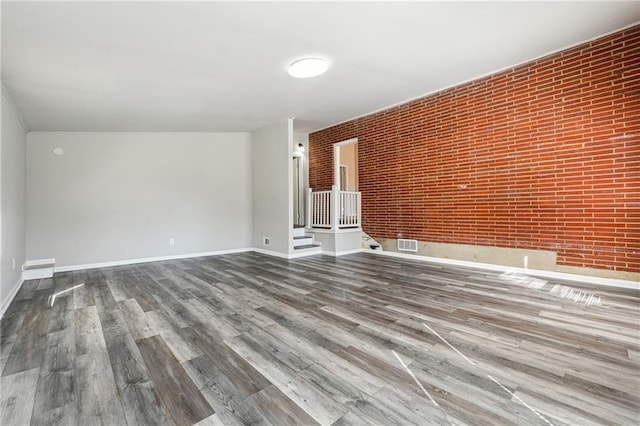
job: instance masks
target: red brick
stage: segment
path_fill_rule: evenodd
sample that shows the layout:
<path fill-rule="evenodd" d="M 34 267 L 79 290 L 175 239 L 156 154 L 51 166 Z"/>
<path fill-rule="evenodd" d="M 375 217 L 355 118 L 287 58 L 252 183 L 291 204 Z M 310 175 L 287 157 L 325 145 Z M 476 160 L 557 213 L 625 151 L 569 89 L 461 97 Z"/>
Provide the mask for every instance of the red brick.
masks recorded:
<path fill-rule="evenodd" d="M 310 185 L 315 190 L 329 189 L 332 183 L 333 143 L 358 137 L 359 182 L 363 197 L 363 228 L 374 237 L 396 238 L 398 233 L 423 241 L 487 245 L 558 251 L 559 264 L 626 271 L 640 271 L 640 139 L 631 136 L 640 133 L 640 78 L 635 69 L 640 53 L 640 25 L 527 64 L 311 134 L 310 139 Z M 468 185 L 463 191 L 457 185 Z"/>

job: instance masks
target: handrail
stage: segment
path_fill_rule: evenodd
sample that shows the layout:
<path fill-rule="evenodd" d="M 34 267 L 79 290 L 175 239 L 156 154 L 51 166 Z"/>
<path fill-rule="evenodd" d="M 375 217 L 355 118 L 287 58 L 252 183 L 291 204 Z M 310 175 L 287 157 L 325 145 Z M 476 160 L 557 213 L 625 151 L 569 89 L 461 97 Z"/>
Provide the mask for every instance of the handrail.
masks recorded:
<path fill-rule="evenodd" d="M 315 191 L 309 189 L 308 195 L 307 222 L 309 227 L 316 228 L 336 229 L 361 227 L 361 193 L 353 191 L 339 191 L 334 184 L 331 191 Z"/>

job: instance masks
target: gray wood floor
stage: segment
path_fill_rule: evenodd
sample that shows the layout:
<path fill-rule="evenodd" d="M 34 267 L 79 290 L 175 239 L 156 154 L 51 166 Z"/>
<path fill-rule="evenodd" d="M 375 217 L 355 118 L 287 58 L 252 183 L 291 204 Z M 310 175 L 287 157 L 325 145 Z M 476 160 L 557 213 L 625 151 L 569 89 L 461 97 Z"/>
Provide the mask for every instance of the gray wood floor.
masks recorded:
<path fill-rule="evenodd" d="M 640 299 L 638 291 L 542 280 L 527 276 L 411 262 L 370 254 L 357 254 L 336 259 L 323 256 L 288 261 L 253 253 L 246 253 L 55 274 L 55 279 L 26 281 L 1 322 L 1 425 L 69 425 L 310 424 L 542 424 L 637 424 L 639 415 Z"/>

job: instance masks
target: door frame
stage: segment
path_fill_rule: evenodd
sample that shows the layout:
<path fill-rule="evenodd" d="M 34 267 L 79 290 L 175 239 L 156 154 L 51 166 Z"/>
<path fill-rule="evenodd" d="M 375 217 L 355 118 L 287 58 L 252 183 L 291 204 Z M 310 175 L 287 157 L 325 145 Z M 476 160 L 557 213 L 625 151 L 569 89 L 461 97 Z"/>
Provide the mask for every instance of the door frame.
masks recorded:
<path fill-rule="evenodd" d="M 292 214 L 294 227 L 301 225 L 301 226 L 305 226 L 306 212 L 305 207 L 304 174 L 304 155 L 296 155 L 295 152 L 292 158 L 293 161 L 292 166 L 293 172 L 292 179 L 295 187 L 293 190 L 293 209 Z M 298 218 L 295 217 L 296 209 L 297 208 Z M 297 180 L 296 177 L 296 164 L 297 166 Z M 298 202 L 296 206 L 296 197 Z"/>
<path fill-rule="evenodd" d="M 334 183 L 339 189 L 340 181 L 340 165 L 341 167 L 340 158 L 340 147 L 348 145 L 358 143 L 358 137 L 352 138 L 344 141 L 338 142 L 333 144 L 334 164 Z"/>

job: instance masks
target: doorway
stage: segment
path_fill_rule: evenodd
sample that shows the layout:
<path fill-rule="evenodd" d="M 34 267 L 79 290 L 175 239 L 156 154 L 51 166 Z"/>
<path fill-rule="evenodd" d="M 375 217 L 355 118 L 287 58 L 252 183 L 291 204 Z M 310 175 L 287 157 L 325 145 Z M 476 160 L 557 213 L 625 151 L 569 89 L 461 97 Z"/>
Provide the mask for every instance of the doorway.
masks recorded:
<path fill-rule="evenodd" d="M 293 222 L 294 228 L 301 228 L 305 226 L 304 192 L 303 157 L 294 155 L 293 158 Z"/>
<path fill-rule="evenodd" d="M 355 138 L 334 144 L 334 184 L 337 185 L 340 191 L 344 191 L 357 192 L 359 187 L 358 182 L 358 138 Z"/>

